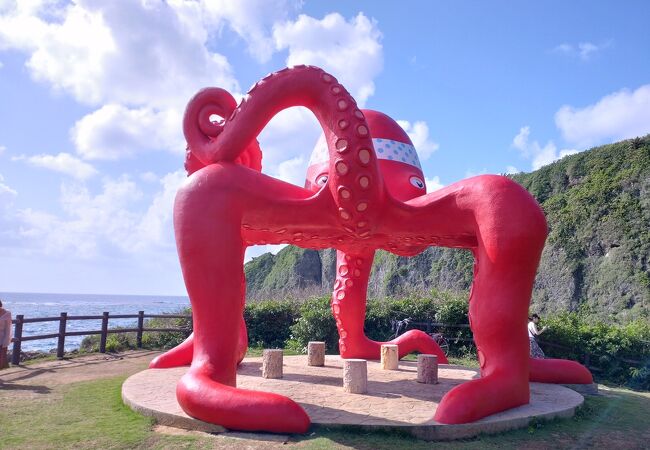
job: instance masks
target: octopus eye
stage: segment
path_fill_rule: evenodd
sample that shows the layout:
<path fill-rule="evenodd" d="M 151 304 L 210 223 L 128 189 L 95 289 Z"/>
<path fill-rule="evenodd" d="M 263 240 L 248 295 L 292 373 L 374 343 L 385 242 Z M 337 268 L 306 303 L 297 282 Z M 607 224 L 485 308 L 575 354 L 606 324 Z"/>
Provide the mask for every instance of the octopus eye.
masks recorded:
<path fill-rule="evenodd" d="M 414 186 L 420 189 L 424 189 L 425 187 L 425 185 L 422 179 L 416 176 L 411 176 L 410 179 L 410 183 Z"/>
<path fill-rule="evenodd" d="M 328 179 L 328 175 L 327 174 L 323 174 L 319 176 L 318 176 L 316 180 L 316 185 L 320 186 L 324 186 Z"/>

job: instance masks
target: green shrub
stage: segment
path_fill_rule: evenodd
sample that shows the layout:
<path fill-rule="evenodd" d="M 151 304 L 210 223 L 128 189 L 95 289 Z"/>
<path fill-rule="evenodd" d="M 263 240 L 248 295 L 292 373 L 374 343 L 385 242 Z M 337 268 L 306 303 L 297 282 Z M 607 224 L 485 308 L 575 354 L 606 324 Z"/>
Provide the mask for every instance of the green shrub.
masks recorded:
<path fill-rule="evenodd" d="M 291 301 L 262 301 L 247 304 L 244 313 L 244 317 L 248 331 L 249 345 L 254 347 L 273 348 L 283 348 L 290 335 L 290 328 L 299 316 L 299 305 Z"/>
<path fill-rule="evenodd" d="M 467 301 L 457 296 L 446 294 L 442 296 L 437 292 L 433 292 L 431 296 L 396 299 L 368 299 L 365 326 L 365 332 L 368 337 L 374 340 L 385 341 L 392 339 L 394 332 L 393 324 L 397 320 L 409 319 L 413 322 L 435 322 L 438 312 L 448 302 L 453 301 L 454 305 L 446 308 L 444 317 L 454 322 L 446 322 L 452 324 L 460 324 L 467 323 Z M 326 342 L 327 351 L 333 353 L 338 352 L 338 334 L 334 318 L 332 316 L 329 297 L 321 297 L 308 300 L 300 306 L 299 316 L 295 324 L 291 328 L 291 338 L 287 344 L 292 349 L 298 351 L 304 350 L 310 340 L 318 340 Z M 458 336 L 471 336 L 467 329 L 453 329 L 450 353 L 455 356 L 465 356 L 468 352 L 469 344 L 459 342 L 454 344 L 453 339 Z M 403 332 L 414 327 L 409 325 Z"/>
<path fill-rule="evenodd" d="M 117 334 L 108 334 L 106 342 L 106 351 L 111 353 L 115 353 L 135 348 L 134 340 L 130 338 L 127 333 L 121 333 Z"/>
<path fill-rule="evenodd" d="M 178 345 L 182 342 L 189 336 L 190 332 L 186 331 L 172 331 L 170 332 L 144 332 L 142 339 L 143 348 L 152 349 L 169 349 Z M 145 320 L 145 328 L 182 328 L 192 330 L 192 323 L 191 318 L 153 318 Z M 172 313 L 175 315 L 191 315 L 191 308 L 188 307 Z M 135 334 L 133 338 L 135 341 Z"/>
<path fill-rule="evenodd" d="M 624 326 L 595 322 L 578 313 L 563 312 L 545 319 L 544 324 L 550 328 L 541 336 L 541 345 L 548 357 L 572 359 L 584 363 L 590 367 L 597 379 L 619 384 L 624 384 L 637 389 L 648 389 L 650 385 L 650 324 L 639 319 Z M 590 358 L 586 362 L 587 354 Z"/>
<path fill-rule="evenodd" d="M 299 317 L 295 324 L 290 328 L 291 337 L 286 346 L 295 351 L 305 352 L 308 341 L 325 341 L 327 352 L 332 353 L 338 352 L 338 334 L 335 321 L 331 312 L 330 305 L 330 296 L 325 297 L 311 298 L 300 305 L 299 312 Z"/>

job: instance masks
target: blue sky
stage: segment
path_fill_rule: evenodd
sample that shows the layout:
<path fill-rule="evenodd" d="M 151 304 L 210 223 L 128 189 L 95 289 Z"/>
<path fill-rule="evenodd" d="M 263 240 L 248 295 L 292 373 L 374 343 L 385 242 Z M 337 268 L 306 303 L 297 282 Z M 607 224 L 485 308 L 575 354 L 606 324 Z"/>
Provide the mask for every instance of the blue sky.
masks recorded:
<path fill-rule="evenodd" d="M 402 10 L 393 2 L 305 1 L 276 0 L 218 1 L 22 1 L 0 0 L 0 291 L 161 294 L 185 294 L 174 246 L 171 211 L 174 194 L 183 177 L 183 142 L 180 120 L 187 99 L 202 86 L 222 86 L 239 96 L 264 75 L 290 64 L 318 64 L 335 75 L 365 107 L 381 110 L 401 122 L 419 151 L 430 190 L 475 174 L 531 171 L 561 157 L 600 144 L 650 133 L 650 2 L 633 2 L 452 2 L 412 1 Z M 292 109 L 276 117 L 261 135 L 265 173 L 300 184 L 319 131 L 313 118 L 304 110 Z M 249 250 L 248 258 L 270 249 L 258 247 Z"/>

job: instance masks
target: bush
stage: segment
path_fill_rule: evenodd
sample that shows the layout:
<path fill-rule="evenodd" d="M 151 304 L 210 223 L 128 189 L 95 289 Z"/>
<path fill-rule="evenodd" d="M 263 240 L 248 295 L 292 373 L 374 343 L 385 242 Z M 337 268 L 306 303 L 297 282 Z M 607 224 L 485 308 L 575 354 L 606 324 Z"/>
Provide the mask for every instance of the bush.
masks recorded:
<path fill-rule="evenodd" d="M 142 340 L 143 348 L 152 349 L 170 349 L 178 345 L 182 342 L 189 336 L 190 332 L 184 331 L 174 331 L 172 332 L 144 332 Z M 145 328 L 179 328 L 192 329 L 192 322 L 191 318 L 154 318 L 145 320 Z M 172 313 L 178 315 L 191 315 L 191 308 L 188 307 Z M 135 343 L 135 335 L 133 337 Z"/>
<path fill-rule="evenodd" d="M 305 353 L 308 341 L 325 341 L 327 353 L 338 353 L 338 334 L 335 321 L 331 312 L 330 305 L 330 296 L 323 297 L 312 298 L 301 304 L 299 310 L 299 317 L 295 324 L 290 328 L 290 339 L 287 343 L 287 347 L 295 351 Z"/>
<path fill-rule="evenodd" d="M 434 322 L 438 316 L 438 311 L 444 311 L 442 316 L 449 320 L 449 324 L 460 324 L 467 323 L 467 300 L 448 294 L 443 295 L 434 291 L 430 296 L 398 299 L 368 299 L 365 326 L 365 334 L 373 340 L 384 341 L 390 340 L 394 334 L 393 322 L 397 320 L 409 319 L 413 322 Z M 289 348 L 303 352 L 310 340 L 318 340 L 326 342 L 327 351 L 331 353 L 338 353 L 338 334 L 330 306 L 330 296 L 311 299 L 301 305 L 297 321 L 291 328 L 291 338 L 287 343 Z M 468 351 L 468 345 L 464 343 L 454 343 L 453 339 L 458 335 L 471 336 L 467 329 L 453 329 L 450 352 L 454 356 L 466 355 Z M 445 306 L 448 302 L 454 302 L 453 306 Z M 405 329 L 412 329 L 412 325 Z"/>
<path fill-rule="evenodd" d="M 248 331 L 249 345 L 254 347 L 273 348 L 283 348 L 290 335 L 290 328 L 298 318 L 299 314 L 299 306 L 295 302 L 287 301 L 264 301 L 247 304 L 244 313 L 244 317 Z"/>
<path fill-rule="evenodd" d="M 545 319 L 544 324 L 550 328 L 541 336 L 541 345 L 548 357 L 571 359 L 584 363 L 589 354 L 588 364 L 597 379 L 625 385 L 638 389 L 650 389 L 650 324 L 639 319 L 624 326 L 607 324 L 603 322 L 594 322 L 579 313 L 563 312 Z"/>

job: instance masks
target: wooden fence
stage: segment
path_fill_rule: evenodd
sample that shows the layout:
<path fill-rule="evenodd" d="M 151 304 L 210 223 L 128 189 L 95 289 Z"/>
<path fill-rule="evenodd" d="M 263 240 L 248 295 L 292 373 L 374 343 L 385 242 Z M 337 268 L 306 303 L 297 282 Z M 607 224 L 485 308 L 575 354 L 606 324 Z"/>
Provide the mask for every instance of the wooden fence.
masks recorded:
<path fill-rule="evenodd" d="M 191 332 L 191 329 L 179 327 L 175 328 L 144 328 L 144 318 L 182 318 L 191 319 L 192 315 L 158 314 L 145 314 L 143 310 L 136 314 L 120 314 L 112 315 L 108 312 L 103 312 L 102 316 L 68 316 L 67 312 L 62 312 L 59 317 L 26 318 L 22 315 L 18 315 L 12 322 L 15 326 L 13 339 L 12 364 L 16 365 L 20 364 L 20 358 L 22 342 L 57 338 L 57 357 L 62 359 L 64 355 L 65 337 L 70 336 L 77 336 L 100 335 L 100 352 L 105 353 L 108 334 L 136 332 L 137 347 L 142 349 L 142 337 L 144 332 L 171 332 L 176 331 Z M 49 322 L 59 321 L 59 329 L 58 333 L 30 336 L 23 336 L 23 325 L 28 323 Z M 66 331 L 67 323 L 76 320 L 102 320 L 101 330 Z M 108 329 L 109 319 L 138 319 L 137 328 L 128 328 Z"/>

